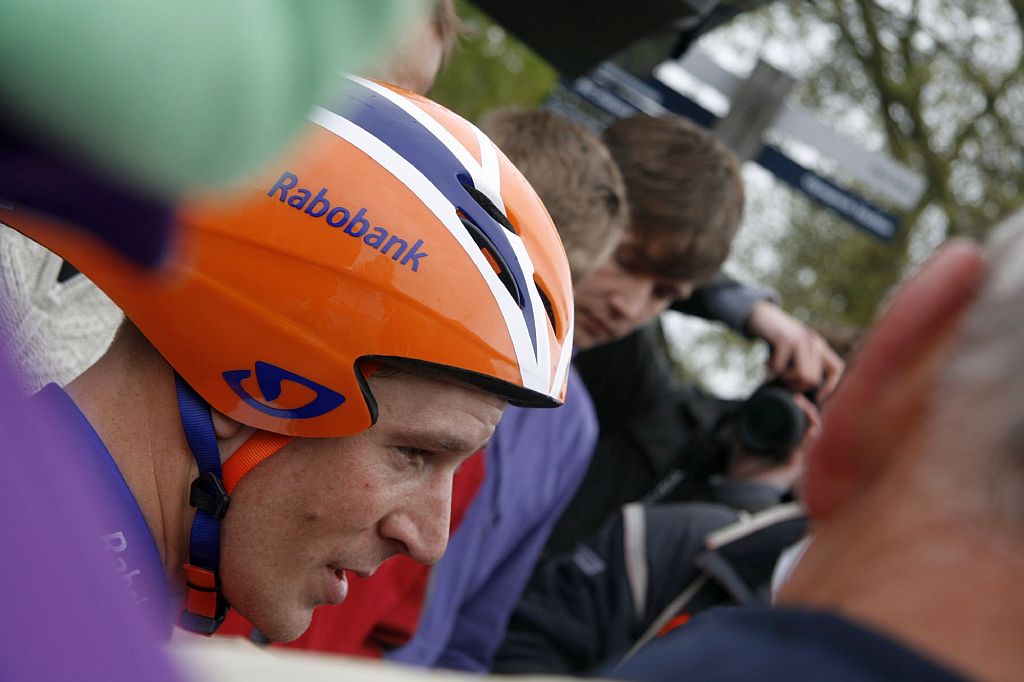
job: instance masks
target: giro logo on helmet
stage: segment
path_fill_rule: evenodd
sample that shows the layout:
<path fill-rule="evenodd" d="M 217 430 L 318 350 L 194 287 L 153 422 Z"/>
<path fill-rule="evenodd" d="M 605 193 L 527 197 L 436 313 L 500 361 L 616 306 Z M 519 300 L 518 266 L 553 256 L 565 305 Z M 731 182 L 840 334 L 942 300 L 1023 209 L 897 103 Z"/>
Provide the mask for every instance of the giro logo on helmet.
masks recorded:
<path fill-rule="evenodd" d="M 269 415 L 286 419 L 306 419 L 320 416 L 333 410 L 345 402 L 345 397 L 341 394 L 302 376 L 266 362 L 256 361 L 255 366 L 256 381 L 263 399 L 254 398 L 241 383 L 252 375 L 251 370 L 232 370 L 223 373 L 223 378 L 232 390 L 250 407 Z M 294 382 L 311 390 L 317 395 L 312 401 L 300 407 L 289 409 L 281 408 L 266 403 L 276 401 L 282 394 L 282 384 L 286 381 Z"/>
<path fill-rule="evenodd" d="M 422 259 L 430 255 L 422 250 L 424 242 L 418 239 L 410 249 L 408 241 L 390 233 L 388 229 L 380 226 L 372 226 L 366 216 L 366 207 L 360 208 L 353 214 L 347 207 L 333 205 L 327 196 L 327 188 L 321 187 L 314 197 L 312 190 L 298 186 L 299 179 L 295 174 L 285 171 L 266 193 L 271 197 L 278 195 L 278 200 L 314 218 L 323 218 L 330 227 L 342 229 L 346 235 L 358 239 L 403 265 L 407 265 L 417 273 Z"/>

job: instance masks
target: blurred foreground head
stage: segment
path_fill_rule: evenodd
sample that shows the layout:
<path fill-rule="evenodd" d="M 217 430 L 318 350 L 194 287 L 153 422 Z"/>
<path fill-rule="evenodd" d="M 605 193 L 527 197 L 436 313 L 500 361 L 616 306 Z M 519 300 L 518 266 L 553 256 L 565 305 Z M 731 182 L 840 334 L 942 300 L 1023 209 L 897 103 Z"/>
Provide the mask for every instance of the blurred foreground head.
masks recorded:
<path fill-rule="evenodd" d="M 1024 362 L 1020 352 L 1024 335 L 1024 214 L 1018 212 L 994 230 L 985 253 L 968 242 L 952 241 L 897 291 L 870 333 L 824 413 L 822 433 L 809 455 L 804 497 L 817 522 L 816 538 L 781 592 L 782 602 L 834 609 L 868 623 L 979 679 L 1020 679 L 1024 671 L 1019 639 L 1024 633 L 1024 407 Z M 948 618 L 949 599 L 956 593 L 956 618 Z"/>
<path fill-rule="evenodd" d="M 387 0 L 378 2 L 275 0 L 253 3 L 244 0 L 119 3 L 103 0 L 82 6 L 15 0 L 4 3 L 4 20 L 0 24 L 0 92 L 0 203 L 39 211 L 69 225 L 98 233 L 134 260 L 150 265 L 158 263 L 169 245 L 170 208 L 182 193 L 228 182 L 254 171 L 292 143 L 310 109 L 336 87 L 340 70 L 359 70 L 374 62 L 396 34 L 425 9 L 413 0 Z"/>

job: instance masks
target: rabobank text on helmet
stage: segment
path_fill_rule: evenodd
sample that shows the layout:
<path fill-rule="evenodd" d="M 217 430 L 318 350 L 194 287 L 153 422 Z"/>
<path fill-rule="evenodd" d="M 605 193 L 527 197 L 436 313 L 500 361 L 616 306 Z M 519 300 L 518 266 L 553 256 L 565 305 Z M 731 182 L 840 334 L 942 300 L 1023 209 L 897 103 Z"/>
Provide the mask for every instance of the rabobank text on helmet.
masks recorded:
<path fill-rule="evenodd" d="M 343 229 L 344 233 L 357 239 L 361 239 L 364 243 L 417 272 L 422 260 L 429 255 L 423 250 L 424 242 L 418 238 L 410 248 L 408 241 L 390 233 L 388 229 L 380 226 L 372 226 L 366 215 L 366 207 L 360 208 L 353 214 L 348 208 L 332 204 L 325 187 L 321 187 L 314 196 L 312 190 L 300 186 L 299 177 L 286 170 L 271 187 L 266 194 L 270 197 L 277 196 L 278 200 L 313 218 L 323 218 L 329 227 Z"/>

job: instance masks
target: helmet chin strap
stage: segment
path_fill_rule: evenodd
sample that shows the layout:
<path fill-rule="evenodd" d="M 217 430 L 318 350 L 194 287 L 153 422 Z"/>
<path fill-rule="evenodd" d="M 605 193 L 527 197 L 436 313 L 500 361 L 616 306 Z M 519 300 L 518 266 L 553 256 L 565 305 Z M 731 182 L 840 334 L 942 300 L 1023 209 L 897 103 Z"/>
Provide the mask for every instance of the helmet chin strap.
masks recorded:
<path fill-rule="evenodd" d="M 189 561 L 184 566 L 188 591 L 186 601 L 178 623 L 182 627 L 196 633 L 211 635 L 217 630 L 226 615 L 229 606 L 222 593 L 219 575 L 220 523 L 229 508 L 229 496 L 240 479 L 260 462 L 280 450 L 292 437 L 265 431 L 255 431 L 222 466 L 209 406 L 181 377 L 176 375 L 176 389 L 182 423 L 187 442 L 198 466 L 198 476 L 191 484 L 189 501 L 196 509 L 189 540 Z"/>
<path fill-rule="evenodd" d="M 242 477 L 258 464 L 283 448 L 294 437 L 267 431 L 257 430 L 223 463 L 223 481 L 226 491 L 230 495 Z"/>

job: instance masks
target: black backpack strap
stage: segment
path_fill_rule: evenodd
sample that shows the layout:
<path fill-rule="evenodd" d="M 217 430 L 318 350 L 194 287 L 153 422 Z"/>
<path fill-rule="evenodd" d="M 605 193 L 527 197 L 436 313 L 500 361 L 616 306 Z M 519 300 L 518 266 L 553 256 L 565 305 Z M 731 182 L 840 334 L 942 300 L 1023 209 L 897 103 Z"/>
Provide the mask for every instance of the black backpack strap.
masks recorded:
<path fill-rule="evenodd" d="M 798 541 L 806 532 L 809 520 L 803 507 L 798 503 L 789 503 L 775 506 L 752 516 L 746 516 L 737 522 L 709 534 L 705 541 L 707 550 L 697 557 L 695 563 L 702 573 L 692 581 L 666 606 L 622 659 L 627 660 L 651 640 L 672 629 L 674 621 L 684 622 L 691 613 L 691 606 L 700 612 L 711 605 L 734 604 L 750 606 L 766 603 L 764 588 L 770 584 L 773 569 L 781 552 Z"/>

